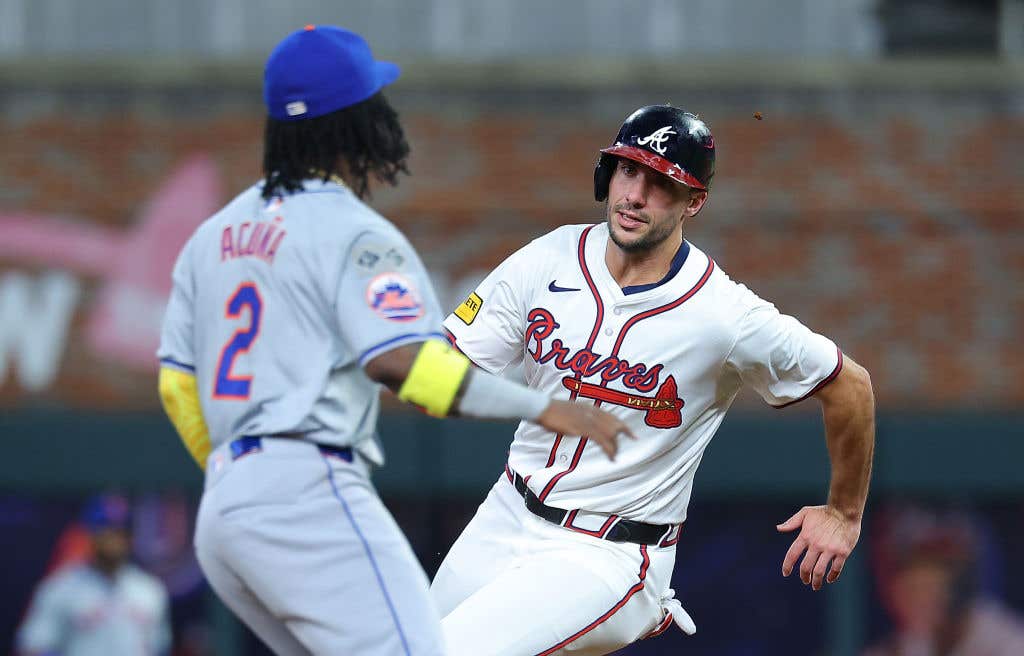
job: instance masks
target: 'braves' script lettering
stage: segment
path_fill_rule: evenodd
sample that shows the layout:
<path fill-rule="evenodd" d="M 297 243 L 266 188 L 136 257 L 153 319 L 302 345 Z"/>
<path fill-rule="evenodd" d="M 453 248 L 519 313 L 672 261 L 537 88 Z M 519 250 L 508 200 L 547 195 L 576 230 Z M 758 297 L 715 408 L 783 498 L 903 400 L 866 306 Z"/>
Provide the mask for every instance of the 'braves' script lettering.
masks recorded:
<path fill-rule="evenodd" d="M 659 364 L 651 367 L 644 363 L 630 364 L 627 360 L 611 355 L 604 357 L 588 348 L 584 348 L 574 351 L 559 338 L 548 340 L 559 326 L 550 311 L 536 307 L 529 312 L 525 341 L 529 355 L 540 364 L 550 363 L 561 370 L 571 371 L 583 378 L 599 375 L 605 384 L 619 378 L 623 386 L 643 392 L 649 392 L 658 386 L 663 365 Z"/>

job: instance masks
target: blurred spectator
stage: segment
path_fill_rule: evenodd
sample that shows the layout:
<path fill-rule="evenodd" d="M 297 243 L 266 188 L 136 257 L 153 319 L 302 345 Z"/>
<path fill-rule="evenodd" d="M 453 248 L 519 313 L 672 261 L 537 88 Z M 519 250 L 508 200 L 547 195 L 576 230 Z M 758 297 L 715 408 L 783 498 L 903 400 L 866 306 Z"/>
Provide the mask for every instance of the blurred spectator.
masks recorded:
<path fill-rule="evenodd" d="M 168 653 L 171 641 L 168 595 L 161 581 L 128 562 L 131 549 L 130 508 L 126 499 L 113 495 L 101 495 L 90 500 L 84 508 L 81 520 L 90 537 L 91 555 L 87 562 L 60 569 L 43 580 L 36 591 L 26 618 L 17 635 L 17 648 L 20 655 L 103 656 L 150 656 Z"/>
<path fill-rule="evenodd" d="M 960 512 L 940 512 L 909 507 L 896 509 L 882 515 L 873 554 L 876 578 L 883 604 L 894 625 L 892 633 L 879 644 L 865 652 L 865 656 L 1019 656 L 1024 654 L 1024 621 L 1001 603 L 983 596 L 979 587 L 980 535 L 970 518 Z"/>

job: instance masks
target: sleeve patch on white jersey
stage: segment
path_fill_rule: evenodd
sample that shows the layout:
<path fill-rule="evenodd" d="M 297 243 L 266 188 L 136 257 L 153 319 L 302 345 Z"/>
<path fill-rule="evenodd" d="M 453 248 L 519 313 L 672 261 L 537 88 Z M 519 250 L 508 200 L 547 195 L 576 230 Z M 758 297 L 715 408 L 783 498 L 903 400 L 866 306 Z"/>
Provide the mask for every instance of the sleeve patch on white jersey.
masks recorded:
<path fill-rule="evenodd" d="M 473 291 L 455 310 L 453 313 L 467 325 L 471 325 L 475 319 L 481 308 L 483 303 L 483 299 Z"/>
<path fill-rule="evenodd" d="M 425 311 L 420 295 L 411 280 L 404 275 L 394 272 L 387 272 L 374 277 L 367 286 L 365 297 L 367 303 L 372 310 L 384 319 L 399 322 L 409 322 L 418 319 L 424 315 Z"/>

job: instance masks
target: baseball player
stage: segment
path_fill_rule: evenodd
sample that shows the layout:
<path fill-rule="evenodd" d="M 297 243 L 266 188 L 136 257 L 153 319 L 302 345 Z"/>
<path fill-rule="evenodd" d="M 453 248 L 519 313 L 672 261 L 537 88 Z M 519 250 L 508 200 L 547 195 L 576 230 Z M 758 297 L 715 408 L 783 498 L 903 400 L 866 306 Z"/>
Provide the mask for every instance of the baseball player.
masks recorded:
<path fill-rule="evenodd" d="M 525 246 L 497 267 L 444 323 L 453 344 L 481 368 L 496 373 L 521 364 L 528 384 L 539 391 L 610 410 L 633 428 L 638 440 L 624 442 L 615 462 L 600 457 L 588 436 L 575 437 L 523 422 L 516 431 L 504 472 L 447 556 L 431 585 L 452 656 L 605 654 L 677 624 L 689 634 L 696 627 L 668 587 L 695 474 L 703 452 L 742 385 L 751 386 L 770 404 L 780 408 L 813 395 L 822 405 L 833 474 L 827 504 L 803 508 L 777 528 L 800 533 L 783 561 L 783 575 L 789 574 L 803 553 L 799 576 L 816 589 L 838 577 L 859 536 L 873 449 L 873 396 L 868 374 L 834 345 L 729 278 L 711 258 L 682 236 L 687 225 L 704 206 L 714 171 L 715 144 L 704 121 L 673 106 L 643 106 L 625 120 L 612 146 L 602 150 L 595 172 L 595 198 L 606 203 L 605 223 L 563 226 Z"/>
<path fill-rule="evenodd" d="M 99 495 L 89 500 L 82 512 L 81 522 L 89 534 L 92 553 L 89 562 L 59 570 L 41 583 L 35 594 L 25 620 L 17 635 L 17 653 L 21 656 L 60 654 L 64 656 L 153 656 L 168 653 L 171 646 L 168 593 L 161 581 L 128 562 L 131 546 L 130 530 L 131 516 L 128 500 L 116 495 Z"/>
<path fill-rule="evenodd" d="M 438 303 L 419 257 L 395 226 L 362 202 L 372 179 L 393 184 L 405 170 L 409 149 L 396 114 L 379 90 L 399 76 L 396 65 L 375 60 L 362 37 L 335 26 L 308 26 L 283 40 L 269 56 L 263 80 L 267 112 L 263 181 L 247 189 L 197 229 L 183 249 L 173 271 L 173 289 L 162 329 L 160 393 L 166 410 L 193 456 L 207 470 L 195 539 L 199 563 L 218 596 L 278 654 L 441 655 L 439 618 L 429 596 L 427 579 L 408 544 L 368 480 L 368 469 L 384 462 L 375 433 L 380 383 L 436 417 L 452 414 L 535 421 L 553 431 L 592 435 L 613 456 L 619 432 L 629 432 L 621 420 L 594 408 L 565 402 L 474 368 L 443 339 Z"/>

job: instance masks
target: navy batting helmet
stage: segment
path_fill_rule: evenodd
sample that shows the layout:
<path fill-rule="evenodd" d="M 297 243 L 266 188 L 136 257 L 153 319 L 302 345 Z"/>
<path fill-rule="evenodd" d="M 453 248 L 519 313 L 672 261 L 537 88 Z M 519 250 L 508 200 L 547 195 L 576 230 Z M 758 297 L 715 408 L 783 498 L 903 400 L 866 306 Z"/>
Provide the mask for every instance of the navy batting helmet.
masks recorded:
<path fill-rule="evenodd" d="M 640 108 L 627 117 L 620 129 L 613 145 L 602 150 L 594 172 L 595 199 L 602 202 L 607 198 L 609 185 L 618 157 L 626 158 L 646 165 L 680 183 L 699 190 L 708 190 L 714 173 L 715 153 L 713 136 L 708 126 L 694 114 L 668 105 L 653 105 Z"/>

